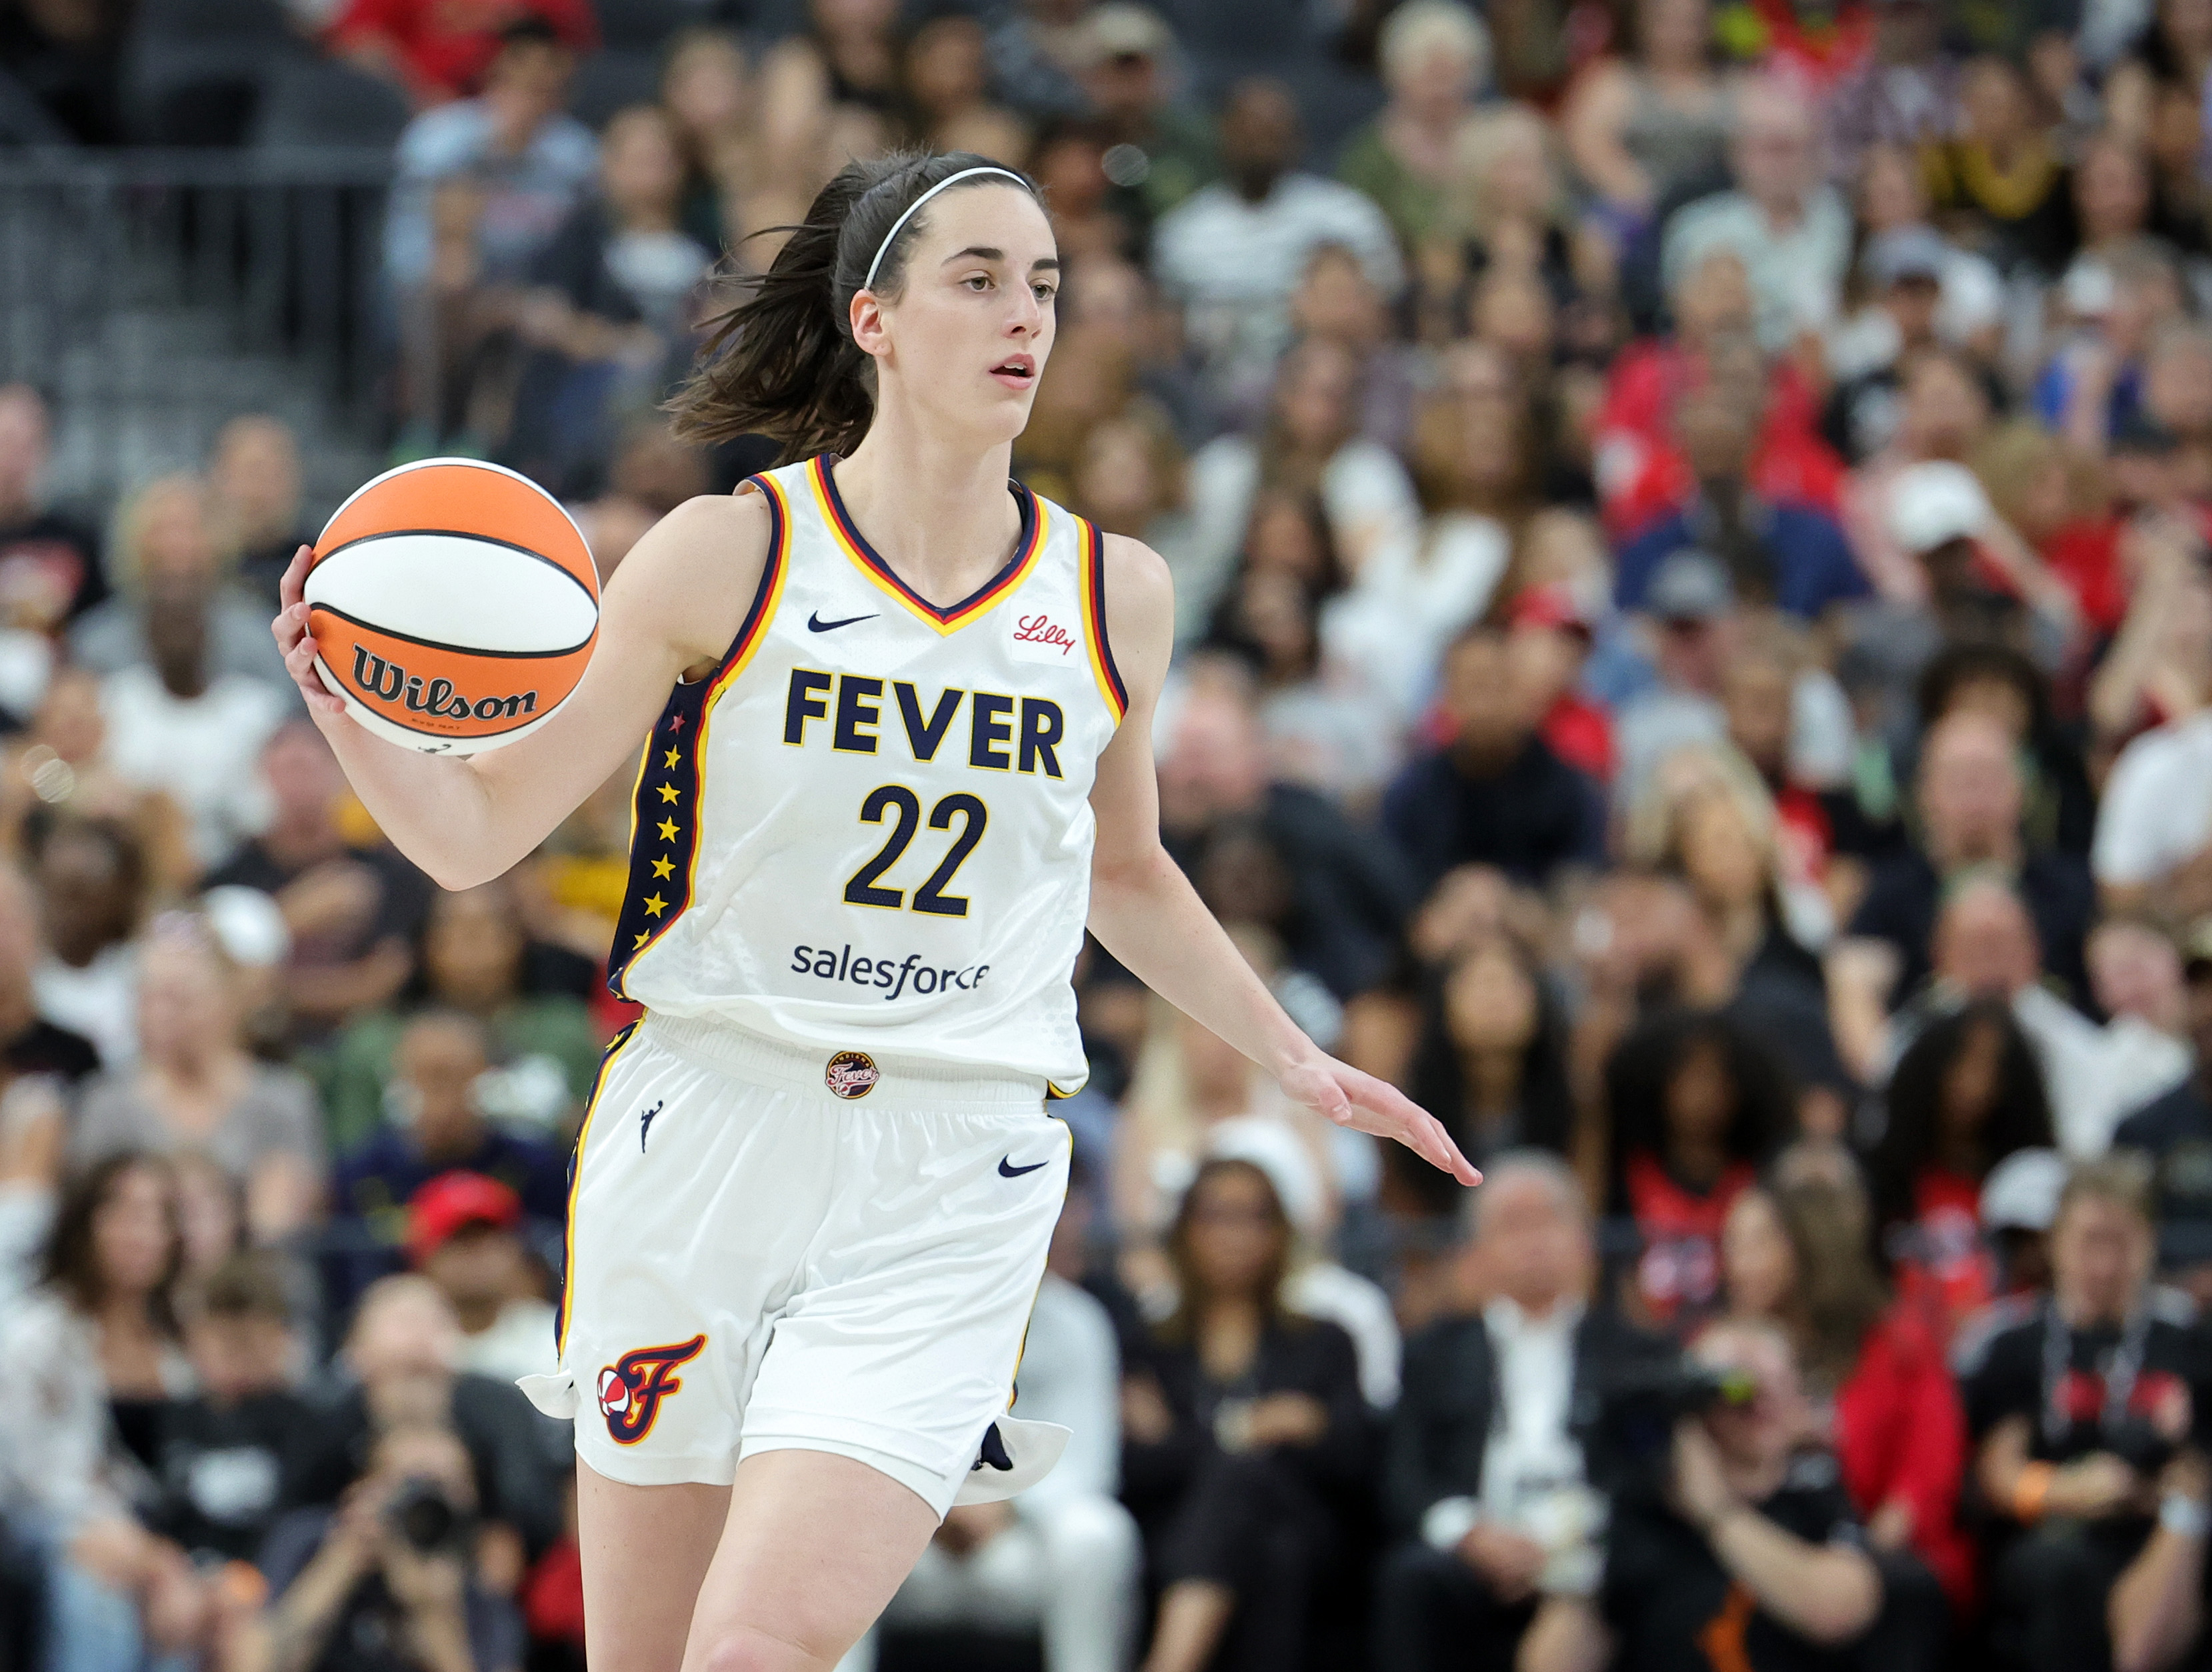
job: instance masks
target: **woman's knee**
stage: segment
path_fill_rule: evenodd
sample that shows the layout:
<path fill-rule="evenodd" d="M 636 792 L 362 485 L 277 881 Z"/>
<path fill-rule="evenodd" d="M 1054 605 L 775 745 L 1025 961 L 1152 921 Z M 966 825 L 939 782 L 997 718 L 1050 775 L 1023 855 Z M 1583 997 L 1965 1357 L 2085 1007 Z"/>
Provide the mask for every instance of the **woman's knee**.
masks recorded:
<path fill-rule="evenodd" d="M 734 1626 L 718 1633 L 685 1672 L 830 1672 L 837 1666 L 845 1645 L 827 1651 L 750 1626 Z"/>

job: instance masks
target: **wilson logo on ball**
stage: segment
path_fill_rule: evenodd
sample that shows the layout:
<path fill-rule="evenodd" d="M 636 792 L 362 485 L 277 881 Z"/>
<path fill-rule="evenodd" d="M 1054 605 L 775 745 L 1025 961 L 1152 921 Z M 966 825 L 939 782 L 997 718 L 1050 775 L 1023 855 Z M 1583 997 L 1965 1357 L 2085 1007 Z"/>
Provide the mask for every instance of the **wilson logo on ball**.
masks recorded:
<path fill-rule="evenodd" d="M 537 713 L 538 692 L 534 690 L 515 695 L 471 699 L 456 690 L 451 680 L 442 678 L 424 678 L 357 644 L 354 648 L 353 683 L 362 690 L 386 702 L 402 702 L 409 712 L 457 719 L 512 719 Z"/>

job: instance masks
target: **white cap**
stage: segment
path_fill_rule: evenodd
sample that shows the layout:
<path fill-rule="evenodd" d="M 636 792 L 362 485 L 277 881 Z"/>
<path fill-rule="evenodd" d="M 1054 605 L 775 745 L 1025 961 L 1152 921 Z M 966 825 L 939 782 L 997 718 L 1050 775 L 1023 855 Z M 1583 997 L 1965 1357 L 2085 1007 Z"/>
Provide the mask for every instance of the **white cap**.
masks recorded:
<path fill-rule="evenodd" d="M 227 884 L 208 890 L 199 902 L 213 932 L 227 956 L 236 964 L 248 968 L 268 968 L 282 963 L 290 952 L 290 936 L 281 910 L 271 897 L 256 888 Z"/>
<path fill-rule="evenodd" d="M 1987 1175 L 1979 1200 L 1979 1216 L 1985 1230 L 2014 1229 L 2047 1233 L 2055 1221 L 2059 1195 L 2068 1176 L 2067 1164 L 2055 1150 L 2038 1147 L 2019 1150 L 2004 1158 Z"/>
<path fill-rule="evenodd" d="M 1892 536 L 1908 551 L 1917 556 L 1933 550 L 1950 541 L 1978 534 L 1989 522 L 1992 509 L 1979 480 L 1965 465 L 1946 461 L 1929 461 L 1907 466 L 1899 472 L 1893 487 L 1888 518 Z"/>
<path fill-rule="evenodd" d="M 1227 1118 L 1207 1128 L 1205 1142 L 1207 1158 L 1238 1159 L 1256 1166 L 1268 1177 L 1294 1229 L 1302 1237 L 1313 1238 L 1326 1228 L 1328 1191 L 1321 1170 L 1304 1142 L 1285 1122 L 1255 1114 Z"/>

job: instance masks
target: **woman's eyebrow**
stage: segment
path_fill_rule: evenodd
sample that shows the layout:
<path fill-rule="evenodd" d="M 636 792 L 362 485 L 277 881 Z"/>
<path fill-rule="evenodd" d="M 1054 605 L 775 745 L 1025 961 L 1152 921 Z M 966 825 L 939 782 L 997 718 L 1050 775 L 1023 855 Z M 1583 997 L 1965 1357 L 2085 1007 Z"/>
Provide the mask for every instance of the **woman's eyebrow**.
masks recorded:
<path fill-rule="evenodd" d="M 971 258 L 991 261 L 1002 261 L 1006 258 L 1005 251 L 994 246 L 970 246 L 955 252 L 945 258 L 943 265 Z M 1031 271 L 1048 270 L 1059 270 L 1063 264 L 1058 257 L 1039 258 L 1031 264 Z"/>

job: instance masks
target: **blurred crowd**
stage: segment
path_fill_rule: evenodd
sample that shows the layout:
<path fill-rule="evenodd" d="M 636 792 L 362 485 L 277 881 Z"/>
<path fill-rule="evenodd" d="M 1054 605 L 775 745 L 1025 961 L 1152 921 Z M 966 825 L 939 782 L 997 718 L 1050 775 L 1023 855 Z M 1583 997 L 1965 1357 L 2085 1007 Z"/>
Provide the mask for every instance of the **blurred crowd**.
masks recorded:
<path fill-rule="evenodd" d="M 787 15 L 673 0 L 300 0 L 280 26 L 404 112 L 379 264 L 392 456 L 468 452 L 521 468 L 572 504 L 605 575 L 668 508 L 772 461 L 773 442 L 684 448 L 659 412 L 701 329 L 843 161 L 901 145 L 971 149 L 1026 167 L 1045 187 L 1067 264 L 1054 351 L 1014 466 L 1033 488 L 1162 552 L 1176 576 L 1179 647 L 1156 735 L 1169 848 L 1304 1027 L 1438 1114 L 1491 1180 L 1471 1199 L 1400 1151 L 1305 1120 L 1247 1062 L 1090 948 L 1076 972 L 1091 1081 L 1069 1103 L 1076 1176 L 1028 1342 L 1018 1409 L 1077 1431 L 1054 1476 L 1012 1505 L 957 1510 L 848 1672 L 1026 1636 L 1049 1672 L 2159 1672 L 2212 1663 L 2212 0 L 1352 0 L 1340 5 L 815 0 Z M 100 507 L 49 504 L 42 395 L 0 387 L 0 1353 L 19 1392 L 0 1424 L 0 1671 L 574 1672 L 583 1620 L 568 1442 L 510 1384 L 551 1365 L 569 1149 L 620 1005 L 601 981 L 625 878 L 626 774 L 498 883 L 443 894 L 380 839 L 283 679 L 266 623 L 306 518 L 293 433 L 242 414 L 202 465 Z M 3 0 L 0 101 L 88 146 L 129 137 L 136 32 L 187 0 Z"/>

